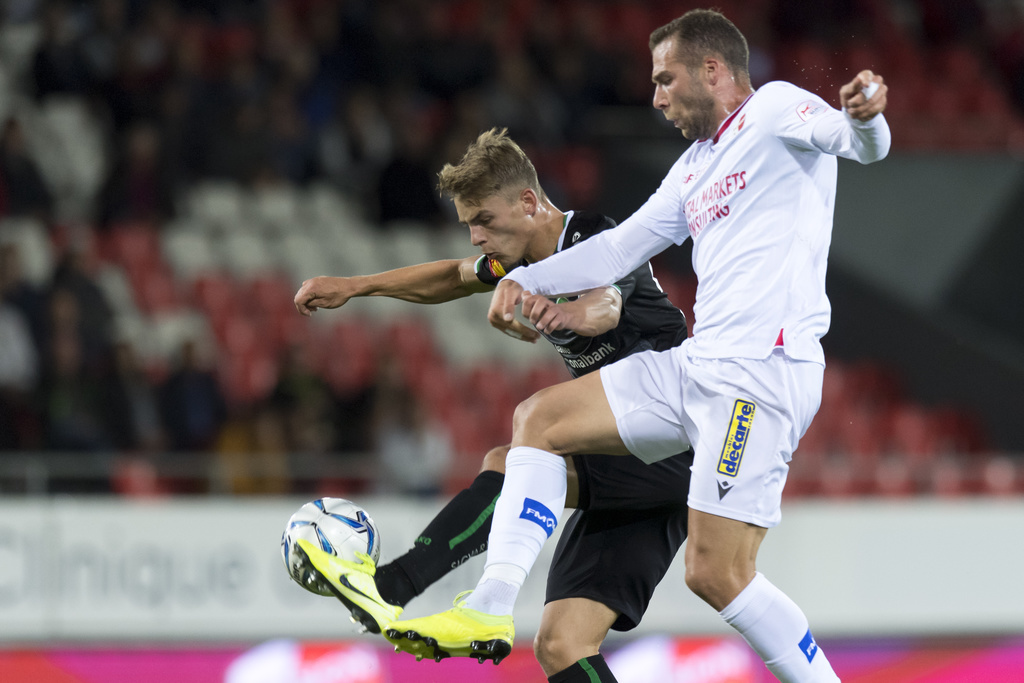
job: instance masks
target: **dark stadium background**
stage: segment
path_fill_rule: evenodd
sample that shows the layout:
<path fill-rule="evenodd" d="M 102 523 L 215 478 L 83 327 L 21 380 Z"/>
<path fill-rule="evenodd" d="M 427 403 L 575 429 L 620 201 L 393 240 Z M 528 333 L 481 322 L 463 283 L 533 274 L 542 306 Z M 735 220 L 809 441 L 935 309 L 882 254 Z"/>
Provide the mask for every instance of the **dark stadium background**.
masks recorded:
<path fill-rule="evenodd" d="M 536 162 L 543 186 L 560 209 L 597 209 L 621 221 L 646 199 L 687 143 L 650 106 L 648 33 L 694 5 L 665 1 L 240 0 L 219 2 L 139 0 L 9 0 L 0 5 L 0 503 L 10 512 L 7 540 L 19 537 L 16 523 L 53 500 L 179 506 L 214 500 L 245 506 L 277 501 L 286 509 L 319 494 L 432 506 L 470 481 L 486 448 L 508 440 L 513 407 L 534 390 L 566 377 L 553 353 L 522 347 L 486 328 L 486 297 L 428 311 L 395 302 L 363 301 L 304 320 L 290 302 L 302 279 L 323 274 L 346 275 L 474 253 L 452 210 L 434 191 L 435 173 L 484 128 L 506 126 Z M 917 505 L 1019 504 L 1024 490 L 1024 438 L 1018 407 L 1024 388 L 1024 287 L 1018 262 L 1024 244 L 1024 6 L 1008 0 L 730 0 L 715 3 L 749 37 L 753 85 L 788 79 L 837 104 L 839 87 L 864 67 L 883 75 L 890 88 L 887 115 L 895 139 L 889 160 L 869 168 L 842 161 L 828 288 L 834 311 L 822 408 L 798 453 L 787 491 L 789 504 Z M 0 672 L 81 646 L 97 657 L 106 652 L 88 628 L 57 623 L 0 637 Z M 691 319 L 694 282 L 686 244 L 657 258 L 655 275 Z M 428 438 L 439 445 L 428 457 L 395 446 Z M 1019 621 L 970 631 L 1001 637 L 1024 629 Z M 169 639 L 142 629 L 130 639 L 160 647 Z M 271 639 L 265 634 L 225 636 L 236 647 Z M 32 553 L 11 541 L 3 552 Z"/>

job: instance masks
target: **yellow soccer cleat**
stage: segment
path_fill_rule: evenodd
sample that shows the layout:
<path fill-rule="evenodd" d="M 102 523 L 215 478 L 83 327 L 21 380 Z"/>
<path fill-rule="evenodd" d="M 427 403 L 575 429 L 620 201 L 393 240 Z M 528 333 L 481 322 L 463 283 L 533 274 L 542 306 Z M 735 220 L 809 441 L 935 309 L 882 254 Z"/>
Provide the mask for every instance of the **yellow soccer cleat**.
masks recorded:
<path fill-rule="evenodd" d="M 377 589 L 374 577 L 376 569 L 373 559 L 363 553 L 356 553 L 361 563 L 348 561 L 327 553 L 305 539 L 298 539 L 296 552 L 302 555 L 323 579 L 323 583 L 351 612 L 353 622 L 360 623 L 367 630 L 376 634 L 381 633 L 383 628 L 398 618 L 403 611 L 402 607 L 392 605 L 383 600 Z"/>
<path fill-rule="evenodd" d="M 514 628 L 512 615 L 494 615 L 467 608 L 462 598 L 471 591 L 467 591 L 456 597 L 453 608 L 440 614 L 388 624 L 384 631 L 385 637 L 396 646 L 396 651 L 400 650 L 411 653 L 419 659 L 429 657 L 438 661 L 447 657 L 473 657 L 482 663 L 486 659 L 491 659 L 496 665 L 511 653 L 514 637 Z"/>

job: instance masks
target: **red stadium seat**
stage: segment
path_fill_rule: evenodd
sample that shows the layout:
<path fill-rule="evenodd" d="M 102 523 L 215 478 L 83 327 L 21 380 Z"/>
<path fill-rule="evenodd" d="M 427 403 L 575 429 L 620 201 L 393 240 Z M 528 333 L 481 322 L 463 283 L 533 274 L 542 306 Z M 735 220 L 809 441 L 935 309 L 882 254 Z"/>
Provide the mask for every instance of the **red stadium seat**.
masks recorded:
<path fill-rule="evenodd" d="M 971 488 L 964 462 L 960 459 L 953 457 L 945 457 L 929 465 L 927 469 L 927 491 L 936 496 L 947 498 L 961 497 L 971 492 Z"/>
<path fill-rule="evenodd" d="M 130 271 L 130 277 L 134 290 L 136 303 L 140 310 L 146 313 L 164 312 L 180 309 L 183 303 L 178 287 L 178 283 L 171 272 L 159 263 L 155 263 L 146 269 Z"/>
<path fill-rule="evenodd" d="M 1004 497 L 1015 496 L 1021 493 L 1024 488 L 1023 470 L 1020 463 L 1008 456 L 1002 455 L 997 455 L 985 462 L 981 469 L 981 486 L 984 494 Z"/>
<path fill-rule="evenodd" d="M 226 315 L 235 309 L 240 307 L 241 293 L 235 282 L 230 276 L 223 273 L 217 274 L 210 273 L 197 278 L 192 285 L 192 298 L 194 303 L 213 320 Z"/>
<path fill-rule="evenodd" d="M 847 458 L 835 457 L 825 461 L 818 471 L 818 480 L 816 488 L 818 495 L 831 498 L 845 498 L 861 496 L 870 489 L 870 482 L 865 475 L 866 471 Z"/>
<path fill-rule="evenodd" d="M 107 258 L 121 265 L 128 271 L 146 270 L 162 264 L 158 232 L 153 226 L 143 223 L 114 225 L 101 240 L 101 252 Z"/>
<path fill-rule="evenodd" d="M 933 458 L 939 451 L 940 441 L 934 418 L 928 411 L 920 406 L 911 404 L 902 404 L 889 409 L 888 418 L 886 451 L 901 456 L 912 462 L 919 462 Z"/>
<path fill-rule="evenodd" d="M 886 497 L 905 497 L 915 494 L 918 489 L 914 475 L 914 470 L 910 462 L 906 458 L 890 456 L 877 462 L 873 472 L 872 488 L 870 492 L 876 495 Z"/>
<path fill-rule="evenodd" d="M 321 360 L 323 371 L 327 380 L 335 390 L 345 394 L 362 389 L 372 383 L 377 369 L 378 362 L 377 347 L 371 326 L 365 321 L 350 317 L 346 320 L 333 324 L 325 338 Z"/>
<path fill-rule="evenodd" d="M 278 361 L 274 356 L 258 349 L 254 349 L 246 353 L 226 354 L 222 358 L 218 369 L 222 388 L 229 403 L 236 405 L 250 405 L 266 398 L 274 388 L 278 375 Z"/>

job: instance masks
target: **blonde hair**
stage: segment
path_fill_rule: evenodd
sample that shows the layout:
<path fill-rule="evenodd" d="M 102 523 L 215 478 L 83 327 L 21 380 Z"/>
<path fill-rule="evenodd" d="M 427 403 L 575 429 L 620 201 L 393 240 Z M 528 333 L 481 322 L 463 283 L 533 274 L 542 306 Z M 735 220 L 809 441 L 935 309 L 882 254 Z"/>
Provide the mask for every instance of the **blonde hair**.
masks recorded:
<path fill-rule="evenodd" d="M 511 202 L 523 189 L 531 188 L 540 198 L 544 198 L 534 166 L 523 150 L 508 136 L 506 128 L 493 128 L 481 134 L 469 145 L 458 165 L 446 164 L 439 173 L 438 189 L 442 194 L 469 204 L 476 205 L 495 195 L 502 195 Z"/>

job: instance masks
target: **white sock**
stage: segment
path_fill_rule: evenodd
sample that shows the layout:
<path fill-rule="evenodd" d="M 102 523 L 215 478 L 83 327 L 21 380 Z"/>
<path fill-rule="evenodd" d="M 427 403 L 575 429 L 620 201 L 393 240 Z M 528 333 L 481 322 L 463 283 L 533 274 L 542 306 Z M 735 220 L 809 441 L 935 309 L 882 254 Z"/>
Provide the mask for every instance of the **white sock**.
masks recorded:
<path fill-rule="evenodd" d="M 506 458 L 504 483 L 493 514 L 484 574 L 474 591 L 466 598 L 466 607 L 494 614 L 510 614 L 519 590 L 536 560 L 544 543 L 553 532 L 565 503 L 567 466 L 563 458 L 542 450 L 529 447 L 515 447 L 510 450 Z"/>
<path fill-rule="evenodd" d="M 724 620 L 736 629 L 764 661 L 768 669 L 783 683 L 805 683 L 835 682 L 840 680 L 833 670 L 824 653 L 816 644 L 810 631 L 807 618 L 793 601 L 758 572 L 748 586 L 720 613 Z"/>

